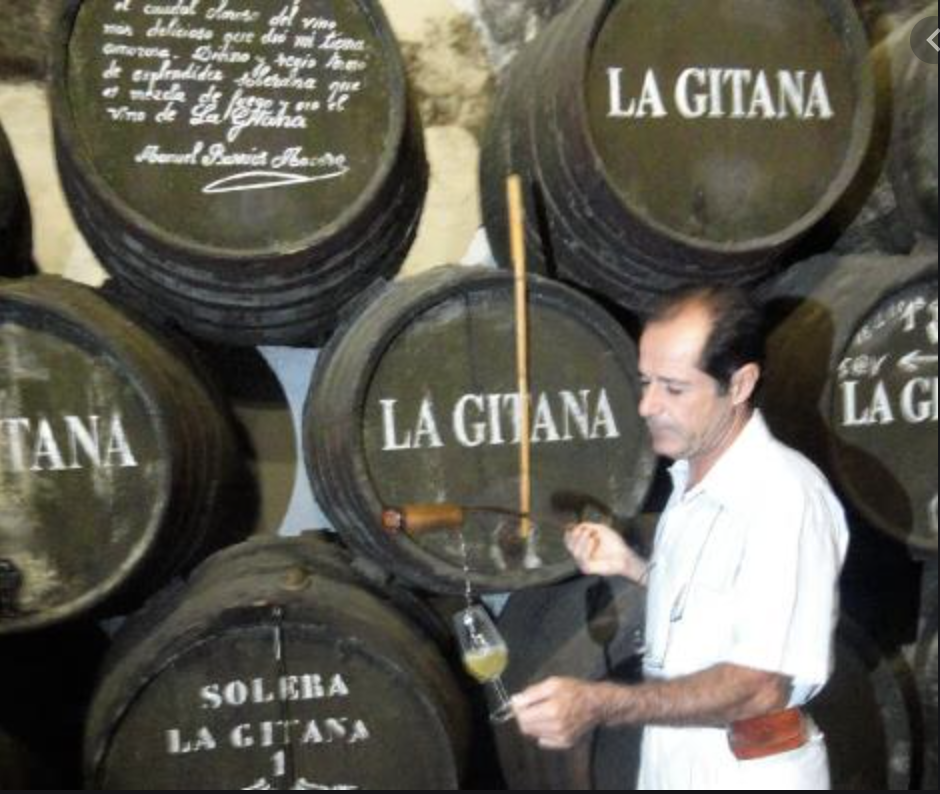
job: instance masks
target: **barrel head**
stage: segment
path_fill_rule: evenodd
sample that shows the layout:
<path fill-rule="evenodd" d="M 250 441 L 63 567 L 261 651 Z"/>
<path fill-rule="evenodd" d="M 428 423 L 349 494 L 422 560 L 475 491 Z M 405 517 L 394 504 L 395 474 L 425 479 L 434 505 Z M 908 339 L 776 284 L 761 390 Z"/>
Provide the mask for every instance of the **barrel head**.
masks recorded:
<path fill-rule="evenodd" d="M 9 565 L 8 587 L 0 629 L 70 615 L 96 604 L 122 585 L 140 559 L 165 515 L 171 461 L 164 448 L 161 418 L 136 375 L 94 332 L 67 316 L 0 294 L 0 492 L 0 557 Z"/>
<path fill-rule="evenodd" d="M 875 256 L 817 257 L 790 269 L 769 290 L 766 297 L 775 328 L 770 335 L 763 402 L 773 429 L 783 441 L 800 450 L 827 472 L 851 511 L 875 528 L 926 557 L 937 556 L 937 333 L 937 253 L 926 250 L 908 257 Z"/>
<path fill-rule="evenodd" d="M 400 64 L 375 3 L 314 0 L 238 9 L 227 3 L 149 4 L 86 0 L 78 5 L 66 46 L 63 98 L 70 115 L 72 156 L 87 169 L 87 177 L 109 197 L 115 212 L 175 240 L 209 250 L 270 255 L 302 249 L 324 232 L 339 225 L 390 164 L 389 149 L 397 146 L 405 125 Z"/>
<path fill-rule="evenodd" d="M 426 705 L 419 680 L 407 685 L 386 661 L 377 657 L 360 641 L 324 628 L 273 625 L 243 626 L 219 633 L 175 658 L 141 694 L 116 731 L 101 765 L 100 789 L 109 790 L 209 790 L 292 789 L 435 790 L 455 787 L 446 762 L 452 753 L 445 734 L 434 730 L 437 717 Z"/>
<path fill-rule="evenodd" d="M 832 451 L 836 474 L 855 506 L 877 526 L 895 528 L 899 538 L 921 548 L 937 548 L 938 393 L 937 382 L 938 297 L 936 279 L 907 285 L 872 309 L 859 325 L 839 363 L 830 420 L 839 442 Z"/>
<path fill-rule="evenodd" d="M 305 435 L 314 487 L 334 525 L 355 545 L 374 554 L 395 573 L 444 592 L 463 592 L 468 577 L 475 586 L 499 592 L 561 579 L 575 571 L 563 541 L 566 528 L 585 519 L 619 522 L 638 512 L 650 486 L 654 462 L 646 430 L 636 410 L 639 398 L 635 344 L 598 305 L 564 287 L 538 278 L 530 283 L 529 362 L 531 397 L 531 532 L 520 514 L 521 428 L 516 368 L 512 278 L 504 273 L 443 268 L 435 273 L 392 287 L 338 338 L 322 362 L 309 398 Z M 413 506 L 453 506 L 465 516 L 464 524 L 416 534 L 386 532 L 381 521 L 386 509 Z"/>
<path fill-rule="evenodd" d="M 628 208 L 648 224 L 696 247 L 742 251 L 790 240 L 821 219 L 847 187 L 861 163 L 871 132 L 873 101 L 864 34 L 849 3 L 811 0 L 784 3 L 744 0 L 633 0 L 610 5 L 591 52 L 587 87 L 590 131 L 608 177 Z"/>
<path fill-rule="evenodd" d="M 222 552 L 197 570 L 186 586 L 167 591 L 128 623 L 117 638 L 90 713 L 86 743 L 87 786 L 102 790 L 233 790 L 276 789 L 449 790 L 460 788 L 466 737 L 466 705 L 455 678 L 435 642 L 395 587 L 367 582 L 355 572 L 345 552 L 320 539 L 257 540 Z"/>

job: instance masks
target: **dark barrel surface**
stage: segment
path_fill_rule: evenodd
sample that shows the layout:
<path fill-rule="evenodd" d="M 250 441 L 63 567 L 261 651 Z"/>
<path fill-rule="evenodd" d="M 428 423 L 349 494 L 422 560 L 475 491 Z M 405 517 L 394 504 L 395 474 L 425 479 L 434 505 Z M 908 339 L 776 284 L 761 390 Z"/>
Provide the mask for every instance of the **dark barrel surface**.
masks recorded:
<path fill-rule="evenodd" d="M 50 277 L 6 282 L 0 293 L 0 634 L 42 627 L 105 607 L 131 591 L 159 589 L 162 580 L 181 568 L 208 540 L 226 512 L 225 490 L 237 472 L 231 427 L 214 396 L 175 349 L 89 289 Z"/>
<path fill-rule="evenodd" d="M 899 36 L 889 43 L 894 70 L 893 135 L 891 167 L 891 176 L 900 207 L 909 226 L 916 231 L 936 239 L 938 234 L 938 125 L 938 70 L 915 56 L 910 45 L 911 25 L 902 28 Z M 938 17 L 938 5 L 934 3 L 914 18 L 921 19 L 926 16 Z"/>
<path fill-rule="evenodd" d="M 62 18 L 54 68 L 53 103 L 57 150 L 63 182 L 80 227 L 108 270 L 160 315 L 171 318 L 194 333 L 221 341 L 270 344 L 310 342 L 332 329 L 347 303 L 377 276 L 396 273 L 413 239 L 423 202 L 427 176 L 419 125 L 410 107 L 402 55 L 377 0 L 300 0 L 278 4 L 233 4 L 228 2 L 116 3 L 111 0 L 69 0 Z"/>
<path fill-rule="evenodd" d="M 90 715 L 86 746 L 87 787 L 104 790 L 223 790 L 277 789 L 458 790 L 464 750 L 466 705 L 437 643 L 423 626 L 419 602 L 402 593 L 372 585 L 354 573 L 348 555 L 324 541 L 303 539 L 254 541 L 226 550 L 197 570 L 186 587 L 164 594 L 132 621 L 118 639 Z"/>
<path fill-rule="evenodd" d="M 877 117 L 873 141 L 859 179 L 828 222 L 837 232 L 836 250 L 849 254 L 876 252 L 906 254 L 911 252 L 921 236 L 937 238 L 938 196 L 938 150 L 937 69 L 915 55 L 912 45 L 913 31 L 923 19 L 938 16 L 935 2 L 896 27 L 872 50 L 877 89 Z"/>
<path fill-rule="evenodd" d="M 530 279 L 531 458 L 534 530 L 525 542 L 520 520 L 520 405 L 516 375 L 512 276 L 497 270 L 448 267 L 387 286 L 331 342 L 321 358 L 308 399 L 304 435 L 309 470 L 319 503 L 349 544 L 376 559 L 391 572 L 419 586 L 442 592 L 462 592 L 466 562 L 473 585 L 485 591 L 503 592 L 558 580 L 575 572 L 563 541 L 564 526 L 587 516 L 628 519 L 641 508 L 651 481 L 654 461 L 645 428 L 639 417 L 636 347 L 629 337 L 600 306 L 565 286 L 539 278 Z M 453 505 L 466 511 L 462 534 L 454 529 L 412 535 L 387 533 L 382 524 L 383 510 L 413 505 Z"/>
<path fill-rule="evenodd" d="M 884 653 L 857 625 L 844 618 L 837 637 L 835 673 L 826 690 L 807 708 L 827 738 L 834 790 L 910 790 L 914 781 L 917 693 L 913 674 L 908 662 L 899 654 Z"/>
<path fill-rule="evenodd" d="M 768 291 L 769 310 L 779 321 L 771 336 L 764 403 L 776 433 L 825 468 L 850 506 L 874 527 L 928 555 L 937 555 L 938 378 L 937 365 L 938 326 L 937 255 L 935 251 L 910 257 L 820 257 L 795 267 Z"/>
<path fill-rule="evenodd" d="M 596 681 L 605 680 L 634 683 L 638 680 L 645 607 L 644 591 L 621 580 L 603 580 L 583 577 L 557 586 L 516 593 L 511 597 L 499 623 L 510 650 L 510 664 L 505 681 L 510 692 L 518 692 L 549 677 L 560 676 Z M 498 730 L 497 738 L 502 768 L 510 790 L 629 790 L 636 789 L 641 732 L 630 728 L 598 730 L 574 750 L 562 753 L 543 751 L 526 738 L 512 724 Z"/>
<path fill-rule="evenodd" d="M 30 214 L 21 176 L 9 140 L 0 124 L 0 277 L 8 277 L 24 275 L 32 270 L 31 255 L 32 239 Z"/>
<path fill-rule="evenodd" d="M 750 285 L 766 277 L 788 249 L 829 212 L 853 180 L 868 147 L 874 115 L 874 86 L 867 60 L 868 43 L 853 5 L 845 0 L 799 0 L 783 3 L 766 0 L 585 0 L 559 16 L 510 67 L 485 144 L 481 167 L 484 219 L 498 259 L 509 266 L 504 182 L 509 173 L 519 172 L 528 186 L 528 244 L 536 266 L 602 294 L 641 314 L 663 292 L 697 280 Z"/>

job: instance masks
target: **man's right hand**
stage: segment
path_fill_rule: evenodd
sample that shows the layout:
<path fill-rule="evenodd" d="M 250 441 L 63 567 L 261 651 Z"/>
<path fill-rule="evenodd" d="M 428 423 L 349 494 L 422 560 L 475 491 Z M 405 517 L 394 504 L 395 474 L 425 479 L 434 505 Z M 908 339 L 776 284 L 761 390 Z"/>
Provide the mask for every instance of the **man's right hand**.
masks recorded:
<path fill-rule="evenodd" d="M 648 563 L 632 550 L 621 536 L 613 529 L 604 525 L 591 523 L 584 523 L 570 529 L 566 534 L 566 545 L 583 574 L 604 577 L 622 576 L 636 583 L 645 584 L 648 572 Z"/>

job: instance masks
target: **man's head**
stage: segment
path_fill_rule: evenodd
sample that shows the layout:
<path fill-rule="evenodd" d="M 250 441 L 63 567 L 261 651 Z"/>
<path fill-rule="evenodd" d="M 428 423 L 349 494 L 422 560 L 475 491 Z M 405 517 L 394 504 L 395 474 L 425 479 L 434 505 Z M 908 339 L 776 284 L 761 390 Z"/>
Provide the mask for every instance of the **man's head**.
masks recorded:
<path fill-rule="evenodd" d="M 765 339 L 761 312 L 745 292 L 734 288 L 705 287 L 682 291 L 663 300 L 647 323 L 640 343 L 640 372 L 645 390 L 639 411 L 649 425 L 656 451 L 663 456 L 704 464 L 706 470 L 730 446 L 750 417 L 765 358 Z"/>

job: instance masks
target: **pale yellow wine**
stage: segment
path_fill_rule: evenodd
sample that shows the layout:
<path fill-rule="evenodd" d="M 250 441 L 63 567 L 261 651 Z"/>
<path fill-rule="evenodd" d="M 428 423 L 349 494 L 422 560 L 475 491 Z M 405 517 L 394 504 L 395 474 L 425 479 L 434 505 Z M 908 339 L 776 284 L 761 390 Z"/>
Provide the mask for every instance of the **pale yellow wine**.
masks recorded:
<path fill-rule="evenodd" d="M 497 647 L 475 651 L 466 652 L 463 659 L 466 670 L 480 683 L 485 683 L 493 681 L 501 676 L 508 666 L 509 658 L 509 650 L 505 647 Z"/>

